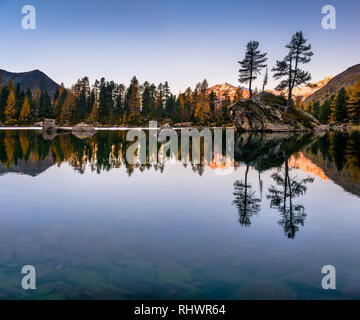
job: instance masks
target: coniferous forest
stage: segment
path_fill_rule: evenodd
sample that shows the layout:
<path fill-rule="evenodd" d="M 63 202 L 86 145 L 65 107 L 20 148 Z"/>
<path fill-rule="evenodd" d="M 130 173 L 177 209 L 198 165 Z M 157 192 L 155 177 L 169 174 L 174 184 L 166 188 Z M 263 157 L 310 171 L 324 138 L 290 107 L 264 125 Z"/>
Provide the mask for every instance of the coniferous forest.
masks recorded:
<path fill-rule="evenodd" d="M 19 85 L 15 86 L 11 81 L 0 86 L 0 122 L 10 125 L 22 125 L 33 124 L 46 118 L 56 119 L 58 124 L 69 125 L 84 122 L 99 125 L 138 125 L 145 124 L 150 120 L 165 121 L 175 123 L 190 122 L 194 124 L 208 124 L 212 123 L 221 124 L 230 122 L 227 110 L 228 106 L 242 97 L 242 91 L 239 87 L 237 96 L 233 99 L 229 96 L 219 100 L 213 92 L 209 93 L 207 80 L 198 83 L 194 89 L 189 88 L 184 92 L 176 96 L 171 92 L 168 82 L 161 83 L 157 86 L 146 81 L 141 85 L 134 75 L 128 87 L 123 84 L 118 84 L 113 81 L 107 81 L 103 78 L 90 85 L 88 77 L 80 78 L 71 89 L 66 89 L 62 83 L 52 98 L 47 92 L 39 90 L 33 94 L 30 90 L 22 91 Z"/>

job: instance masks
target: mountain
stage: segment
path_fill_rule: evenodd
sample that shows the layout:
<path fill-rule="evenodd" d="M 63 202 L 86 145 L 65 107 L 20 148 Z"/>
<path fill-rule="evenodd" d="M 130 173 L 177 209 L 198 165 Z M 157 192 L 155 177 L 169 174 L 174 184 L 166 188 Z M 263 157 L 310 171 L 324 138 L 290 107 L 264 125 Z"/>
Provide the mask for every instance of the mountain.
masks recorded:
<path fill-rule="evenodd" d="M 304 100 L 305 104 L 314 101 L 318 101 L 322 102 L 328 98 L 335 94 L 343 87 L 348 88 L 352 86 L 360 77 L 360 63 L 349 68 L 343 72 L 339 74 L 333 78 L 322 88 L 316 91 Z"/>
<path fill-rule="evenodd" d="M 48 155 L 45 159 L 36 160 L 30 159 L 26 160 L 18 160 L 16 164 L 12 164 L 8 167 L 0 163 L 0 176 L 10 173 L 14 173 L 18 174 L 27 175 L 34 177 L 39 175 L 44 172 L 55 164 L 54 160 L 52 155 Z"/>
<path fill-rule="evenodd" d="M 332 78 L 330 75 L 322 80 L 310 84 L 310 86 L 304 86 L 294 89 L 293 92 L 294 97 L 301 97 L 301 100 L 303 100 L 314 93 L 316 91 L 325 86 Z M 213 86 L 208 89 L 208 93 L 214 91 L 217 97 L 222 100 L 227 92 L 232 99 L 232 101 L 236 93 L 237 87 L 227 83 L 222 84 L 218 84 Z M 243 91 L 243 97 L 248 99 L 249 95 L 249 91 L 246 87 L 241 87 Z M 265 91 L 278 95 L 281 93 L 275 90 L 266 89 Z"/>
<path fill-rule="evenodd" d="M 217 84 L 209 88 L 208 89 L 208 93 L 211 93 L 213 90 L 218 99 L 222 100 L 226 94 L 228 94 L 232 101 L 236 93 L 237 87 L 227 83 L 223 83 L 225 84 Z M 249 96 L 249 92 L 247 88 L 241 87 L 243 91 L 243 96 L 244 98 L 248 98 Z"/>
<path fill-rule="evenodd" d="M 310 83 L 310 85 L 300 86 L 302 87 L 297 87 L 293 89 L 293 95 L 294 99 L 300 97 L 302 101 L 311 95 L 318 90 L 324 87 L 332 78 L 332 76 L 329 76 L 325 78 L 324 79 L 317 82 Z M 274 90 L 266 90 L 264 91 L 269 92 L 278 96 L 281 92 Z M 282 92 L 283 95 L 287 96 L 287 92 L 283 91 L 285 92 Z"/>
<path fill-rule="evenodd" d="M 21 89 L 24 90 L 30 89 L 34 94 L 37 89 L 47 91 L 53 97 L 59 85 L 50 78 L 45 74 L 39 70 L 34 70 L 29 72 L 15 73 L 10 72 L 0 69 L 0 77 L 2 80 L 2 84 L 6 84 L 10 79 L 15 85 L 20 84 Z"/>
<path fill-rule="evenodd" d="M 333 77 L 331 76 L 329 76 L 325 78 L 324 79 L 317 82 L 314 82 L 309 85 L 296 88 L 293 89 L 293 92 L 294 96 L 299 97 L 301 97 L 303 101 L 304 100 L 315 92 L 327 85 L 327 84 Z"/>

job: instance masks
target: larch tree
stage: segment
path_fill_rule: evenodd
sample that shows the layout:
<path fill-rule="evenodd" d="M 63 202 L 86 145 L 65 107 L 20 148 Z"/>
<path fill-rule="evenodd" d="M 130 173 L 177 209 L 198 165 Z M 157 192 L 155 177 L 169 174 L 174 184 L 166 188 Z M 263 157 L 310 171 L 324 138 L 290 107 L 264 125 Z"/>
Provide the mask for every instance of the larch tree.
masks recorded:
<path fill-rule="evenodd" d="M 17 114 L 16 107 L 16 101 L 15 94 L 14 90 L 10 90 L 7 101 L 7 104 L 5 108 L 5 112 L 6 120 L 8 121 L 17 119 L 16 118 L 16 112 Z"/>
<path fill-rule="evenodd" d="M 249 41 L 247 45 L 244 59 L 242 61 L 238 61 L 241 67 L 239 70 L 239 83 L 249 83 L 249 89 L 250 99 L 252 96 L 252 82 L 257 79 L 257 75 L 260 74 L 262 68 L 266 67 L 265 63 L 267 60 L 267 56 L 266 58 L 267 53 L 261 53 L 259 49 L 259 42 L 255 41 Z"/>
<path fill-rule="evenodd" d="M 31 112 L 29 100 L 27 96 L 26 96 L 23 104 L 22 107 L 20 114 L 20 121 L 25 122 L 29 120 L 30 112 Z"/>
<path fill-rule="evenodd" d="M 360 79 L 358 79 L 355 83 L 349 90 L 349 95 L 348 106 L 349 116 L 352 121 L 356 123 L 360 123 Z"/>
<path fill-rule="evenodd" d="M 290 43 L 285 47 L 290 50 L 283 60 L 277 61 L 275 66 L 272 70 L 274 73 L 273 77 L 277 80 L 286 77 L 279 84 L 275 89 L 279 91 L 287 90 L 288 94 L 288 98 L 287 102 L 286 111 L 290 110 L 292 106 L 292 93 L 294 88 L 307 83 L 311 80 L 311 75 L 309 72 L 302 70 L 299 66 L 310 62 L 314 52 L 311 51 L 311 44 L 306 44 L 307 42 L 303 35 L 302 30 L 294 34 Z"/>

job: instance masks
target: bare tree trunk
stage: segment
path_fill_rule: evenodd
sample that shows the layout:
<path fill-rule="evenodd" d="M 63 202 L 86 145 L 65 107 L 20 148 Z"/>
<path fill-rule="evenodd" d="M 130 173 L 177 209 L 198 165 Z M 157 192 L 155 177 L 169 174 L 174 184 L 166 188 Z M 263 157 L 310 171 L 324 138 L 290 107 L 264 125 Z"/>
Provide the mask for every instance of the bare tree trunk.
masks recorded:
<path fill-rule="evenodd" d="M 291 107 L 292 87 L 292 76 L 293 78 L 292 71 L 292 58 L 291 56 L 289 63 L 289 77 L 288 86 L 289 84 L 288 93 L 288 98 L 286 107 L 285 112 L 288 112 Z"/>
<path fill-rule="evenodd" d="M 291 109 L 292 105 L 292 89 L 290 86 L 289 91 L 288 98 L 286 107 L 285 112 L 287 112 Z"/>
<path fill-rule="evenodd" d="M 249 84 L 249 99 L 253 98 L 252 97 L 252 88 L 251 90 L 252 82 L 252 72 L 251 72 Z"/>

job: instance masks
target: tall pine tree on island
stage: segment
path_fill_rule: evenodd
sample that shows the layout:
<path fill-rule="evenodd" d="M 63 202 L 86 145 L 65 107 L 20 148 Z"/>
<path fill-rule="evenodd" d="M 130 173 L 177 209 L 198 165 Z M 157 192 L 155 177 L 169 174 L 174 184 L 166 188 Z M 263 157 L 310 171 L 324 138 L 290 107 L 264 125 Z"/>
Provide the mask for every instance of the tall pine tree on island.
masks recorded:
<path fill-rule="evenodd" d="M 259 42 L 255 41 L 249 41 L 247 45 L 245 56 L 243 60 L 238 62 L 241 67 L 239 70 L 239 83 L 249 83 L 249 87 L 250 99 L 253 93 L 252 90 L 252 82 L 257 79 L 257 75 L 260 73 L 262 68 L 266 67 L 265 63 L 268 59 L 266 57 L 267 53 L 262 53 L 258 50 Z"/>
<path fill-rule="evenodd" d="M 287 102 L 286 111 L 289 111 L 292 106 L 292 93 L 294 88 L 307 83 L 311 80 L 311 75 L 310 73 L 299 68 L 299 64 L 305 64 L 310 62 L 313 55 L 310 44 L 306 44 L 307 41 L 304 37 L 302 31 L 300 31 L 295 33 L 293 36 L 291 42 L 285 47 L 290 50 L 283 60 L 276 62 L 276 66 L 272 70 L 274 73 L 273 77 L 277 80 L 281 78 L 286 77 L 286 79 L 282 80 L 276 88 L 276 90 L 280 91 L 287 90 L 288 94 L 288 98 Z"/>

